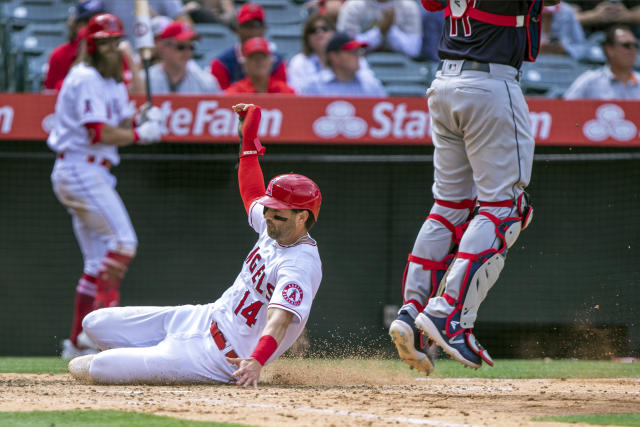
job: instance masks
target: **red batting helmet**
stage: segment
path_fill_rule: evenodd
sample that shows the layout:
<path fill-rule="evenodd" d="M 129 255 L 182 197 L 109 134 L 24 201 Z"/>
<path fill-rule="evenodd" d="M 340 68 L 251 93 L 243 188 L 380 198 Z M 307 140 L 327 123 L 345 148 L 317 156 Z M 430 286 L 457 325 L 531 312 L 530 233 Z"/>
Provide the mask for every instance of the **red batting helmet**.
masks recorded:
<path fill-rule="evenodd" d="M 94 15 L 87 25 L 87 33 L 85 37 L 87 42 L 87 49 L 90 54 L 94 53 L 96 49 L 96 45 L 95 40 L 113 37 L 121 37 L 124 35 L 122 21 L 115 15 L 107 13 Z"/>
<path fill-rule="evenodd" d="M 274 177 L 269 183 L 267 187 L 265 196 L 262 197 L 257 201 L 264 206 L 276 209 L 301 209 L 310 210 L 317 221 L 321 203 L 321 193 L 319 187 L 310 179 L 302 175 L 294 174 L 285 174 Z"/>

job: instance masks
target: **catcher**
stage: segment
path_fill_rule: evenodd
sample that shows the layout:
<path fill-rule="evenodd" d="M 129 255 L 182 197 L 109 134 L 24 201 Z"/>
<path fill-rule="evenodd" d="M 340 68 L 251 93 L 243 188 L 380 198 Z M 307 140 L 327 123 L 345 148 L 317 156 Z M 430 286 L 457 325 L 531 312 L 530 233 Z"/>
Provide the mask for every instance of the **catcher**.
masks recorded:
<path fill-rule="evenodd" d="M 316 242 L 308 233 L 317 220 L 321 203 L 321 194 L 317 185 L 307 177 L 295 174 L 279 175 L 272 179 L 265 190 L 263 177 L 258 158 L 265 151 L 257 137 L 261 114 L 260 106 L 239 103 L 232 108 L 240 117 L 239 131 L 241 143 L 238 175 L 240 192 L 250 225 L 258 234 L 258 240 L 243 261 L 241 271 L 232 286 L 214 303 L 203 305 L 187 305 L 171 307 L 120 307 L 97 310 L 88 315 L 83 322 L 84 331 L 97 343 L 102 352 L 73 359 L 69 364 L 69 370 L 74 377 L 104 383 L 233 382 L 244 387 L 251 385 L 256 387 L 263 366 L 283 354 L 296 340 L 303 330 L 322 277 L 321 263 Z"/>

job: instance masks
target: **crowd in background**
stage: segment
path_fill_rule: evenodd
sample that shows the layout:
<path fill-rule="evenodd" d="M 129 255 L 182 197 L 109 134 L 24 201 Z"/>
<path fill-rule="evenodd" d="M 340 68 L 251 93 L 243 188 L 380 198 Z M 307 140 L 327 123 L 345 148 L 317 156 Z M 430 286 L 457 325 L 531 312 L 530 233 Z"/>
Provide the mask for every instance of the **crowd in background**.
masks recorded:
<path fill-rule="evenodd" d="M 416 0 L 309 0 L 301 6 L 308 12 L 300 37 L 301 52 L 287 59 L 267 37 L 269 18 L 262 6 L 247 1 L 219 0 L 182 1 L 176 0 L 149 0 L 155 43 L 152 66 L 150 70 L 152 92 L 157 94 L 180 93 L 278 93 L 321 96 L 386 96 L 385 87 L 367 61 L 367 53 L 380 51 L 398 52 L 414 61 L 438 61 L 438 46 L 444 20 L 443 12 L 426 12 Z M 588 58 L 590 41 L 598 38 L 607 62 L 599 69 L 585 71 L 564 94 L 564 98 L 640 99 L 640 76 L 634 69 L 637 63 L 638 45 L 637 38 L 640 33 L 640 1 L 585 1 L 575 0 L 544 8 L 542 16 L 541 54 L 565 55 L 579 61 Z M 114 14 L 122 20 L 125 34 L 121 44 L 124 78 L 131 94 L 144 93 L 144 74 L 135 50 L 133 31 L 135 20 L 130 2 L 118 1 L 82 0 L 75 5 L 68 21 L 70 41 L 51 52 L 44 86 L 45 90 L 58 90 L 71 66 L 82 56 L 84 27 L 93 15 L 105 12 Z M 194 60 L 194 46 L 199 36 L 194 28 L 207 22 L 227 26 L 237 35 L 237 41 L 203 67 Z"/>

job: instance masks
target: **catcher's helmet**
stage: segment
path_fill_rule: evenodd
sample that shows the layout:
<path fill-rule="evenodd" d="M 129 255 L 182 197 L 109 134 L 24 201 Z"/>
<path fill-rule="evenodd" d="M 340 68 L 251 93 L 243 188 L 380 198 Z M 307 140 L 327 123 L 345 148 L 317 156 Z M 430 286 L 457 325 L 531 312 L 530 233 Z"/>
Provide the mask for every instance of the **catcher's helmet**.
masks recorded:
<path fill-rule="evenodd" d="M 94 40 L 113 37 L 121 37 L 124 35 L 122 21 L 115 15 L 107 13 L 94 15 L 87 25 L 87 32 L 85 37 L 87 42 L 87 51 L 92 55 L 96 50 L 96 44 Z"/>
<path fill-rule="evenodd" d="M 321 203 L 321 193 L 319 187 L 310 179 L 302 175 L 294 174 L 285 174 L 274 177 L 268 184 L 265 195 L 257 201 L 264 206 L 276 209 L 303 209 L 311 211 L 317 222 Z"/>

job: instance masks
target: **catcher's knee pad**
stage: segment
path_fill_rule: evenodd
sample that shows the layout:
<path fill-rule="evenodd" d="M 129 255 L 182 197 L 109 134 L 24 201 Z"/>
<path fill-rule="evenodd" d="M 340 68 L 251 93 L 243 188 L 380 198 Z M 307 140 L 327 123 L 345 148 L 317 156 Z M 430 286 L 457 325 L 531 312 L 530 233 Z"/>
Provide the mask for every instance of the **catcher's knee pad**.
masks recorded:
<path fill-rule="evenodd" d="M 110 251 L 103 258 L 97 280 L 97 291 L 94 302 L 94 308 L 114 307 L 119 305 L 120 293 L 119 291 L 121 282 L 133 257 L 126 254 Z"/>
<path fill-rule="evenodd" d="M 458 202 L 436 200 L 431 212 L 427 217 L 426 221 L 432 220 L 440 224 L 443 229 L 447 229 L 450 233 L 444 245 L 445 256 L 438 260 L 430 259 L 415 253 L 409 254 L 403 275 L 403 307 L 414 306 L 418 313 L 422 311 L 428 300 L 435 295 L 447 272 L 450 265 L 453 260 L 462 236 L 473 216 L 476 200 L 469 199 Z M 407 297 L 407 279 L 411 263 L 418 264 L 425 273 L 429 274 L 428 287 L 425 291 L 426 301 L 418 301 Z M 457 210 L 468 211 L 468 213 L 460 215 Z M 463 221 L 459 226 L 453 223 Z M 416 289 L 410 293 L 419 293 Z M 447 213 L 454 209 L 454 214 Z M 415 246 L 413 252 L 417 251 Z"/>
<path fill-rule="evenodd" d="M 458 300 L 449 301 L 456 306 L 455 310 L 461 310 L 461 324 L 463 328 L 472 328 L 475 321 L 480 303 L 485 299 L 488 292 L 496 282 L 504 266 L 508 249 L 514 244 L 521 231 L 529 225 L 533 216 L 533 208 L 530 203 L 527 193 L 523 192 L 515 201 L 510 200 L 497 202 L 479 202 L 480 208 L 478 214 L 487 218 L 495 225 L 495 233 L 500 242 L 498 249 L 491 248 L 476 254 L 472 253 L 458 252 L 456 258 L 469 260 L 463 280 Z M 502 220 L 486 210 L 482 210 L 483 207 L 514 207 L 516 215 L 508 216 Z"/>

